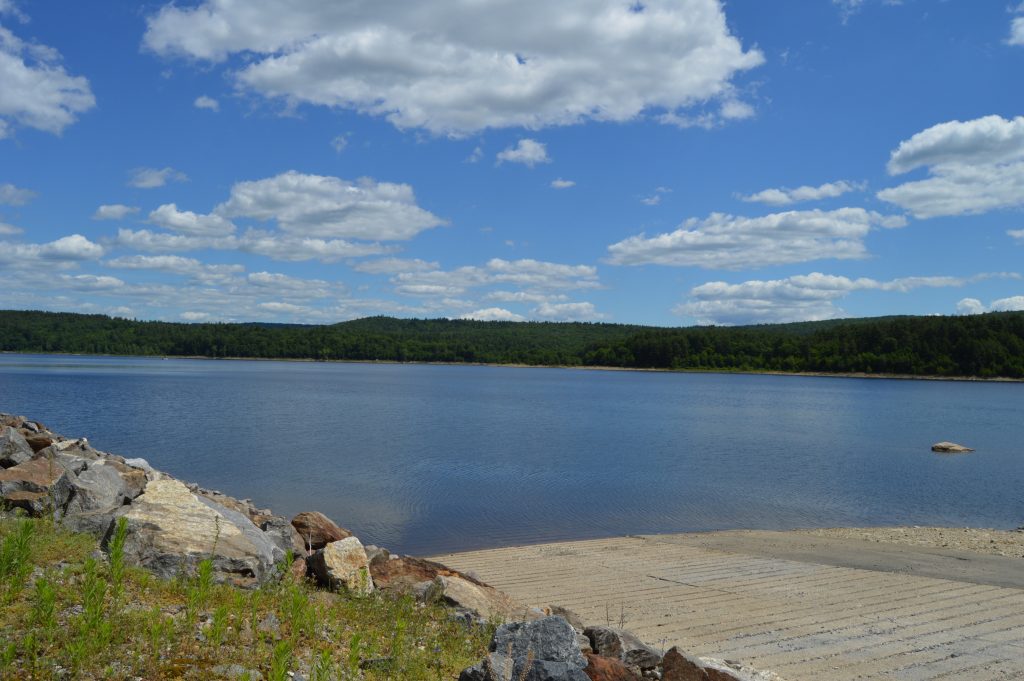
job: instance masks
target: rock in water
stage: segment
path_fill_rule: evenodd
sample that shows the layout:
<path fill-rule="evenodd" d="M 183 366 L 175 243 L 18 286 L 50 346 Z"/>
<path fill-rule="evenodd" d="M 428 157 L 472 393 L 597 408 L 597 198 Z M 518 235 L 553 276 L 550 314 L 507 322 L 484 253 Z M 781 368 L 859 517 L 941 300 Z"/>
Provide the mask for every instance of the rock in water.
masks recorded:
<path fill-rule="evenodd" d="M 14 428 L 4 425 L 0 430 L 0 467 L 6 468 L 27 462 L 32 459 L 34 451 L 24 437 Z"/>
<path fill-rule="evenodd" d="M 327 544 L 353 536 L 351 532 L 339 526 L 321 512 L 304 512 L 297 515 L 291 520 L 291 524 L 305 543 L 310 552 L 324 548 Z"/>
<path fill-rule="evenodd" d="M 285 556 L 249 519 L 237 512 L 192 493 L 182 482 L 168 478 L 149 481 L 144 492 L 122 514 L 128 521 L 128 534 L 125 546 L 126 559 L 129 563 L 146 568 L 165 578 L 172 578 L 181 571 L 192 573 L 203 559 L 212 558 L 216 578 L 242 586 L 254 586 L 275 575 L 275 564 Z"/>
<path fill-rule="evenodd" d="M 356 593 L 370 593 L 374 588 L 365 549 L 357 537 L 348 537 L 330 543 L 310 556 L 307 562 L 312 572 L 321 583 L 334 589 L 341 587 Z"/>
<path fill-rule="evenodd" d="M 975 451 L 974 449 L 966 447 L 962 445 L 946 441 L 933 444 L 931 448 L 932 452 L 945 453 L 966 453 Z"/>

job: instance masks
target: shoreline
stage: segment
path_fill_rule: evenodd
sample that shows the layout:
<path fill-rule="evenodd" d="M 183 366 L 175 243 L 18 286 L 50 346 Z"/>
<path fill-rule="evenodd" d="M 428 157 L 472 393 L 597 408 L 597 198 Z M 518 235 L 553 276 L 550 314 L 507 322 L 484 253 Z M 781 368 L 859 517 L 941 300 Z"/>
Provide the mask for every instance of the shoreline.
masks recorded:
<path fill-rule="evenodd" d="M 52 352 L 48 353 L 9 351 L 0 351 L 0 355 L 89 357 L 108 358 L 180 360 L 278 362 L 385 365 L 447 366 L 578 370 L 586 371 L 732 375 L 889 380 L 902 380 L 995 383 L 1024 383 L 1024 378 L 1003 377 L 951 376 L 849 372 L 791 372 L 775 370 L 682 369 L 569 365 L 540 365 L 517 363 L 376 360 L 287 358 L 189 356 L 169 355 L 125 355 Z"/>

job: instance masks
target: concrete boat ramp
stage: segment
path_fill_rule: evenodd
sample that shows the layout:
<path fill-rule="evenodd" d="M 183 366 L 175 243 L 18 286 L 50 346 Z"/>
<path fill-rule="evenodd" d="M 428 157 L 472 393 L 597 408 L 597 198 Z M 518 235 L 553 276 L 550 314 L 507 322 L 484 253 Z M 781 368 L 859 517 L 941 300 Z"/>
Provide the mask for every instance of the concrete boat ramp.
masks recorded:
<path fill-rule="evenodd" d="M 663 650 L 675 644 L 699 656 L 742 661 L 757 668 L 774 671 L 787 681 L 886 679 L 917 681 L 945 679 L 1024 679 L 1024 559 L 845 539 L 832 539 L 791 532 L 742 531 L 699 534 L 654 535 L 556 543 L 442 555 L 434 558 L 456 569 L 469 572 L 525 603 L 561 605 L 577 612 L 587 623 L 623 625 L 649 644 Z"/>

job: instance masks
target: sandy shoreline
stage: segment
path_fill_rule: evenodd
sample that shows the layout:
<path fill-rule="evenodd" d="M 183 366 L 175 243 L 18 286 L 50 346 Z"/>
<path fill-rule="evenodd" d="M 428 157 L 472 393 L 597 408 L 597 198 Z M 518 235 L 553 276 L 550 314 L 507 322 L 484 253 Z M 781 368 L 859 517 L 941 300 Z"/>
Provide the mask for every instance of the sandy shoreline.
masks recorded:
<path fill-rule="evenodd" d="M 883 544 L 892 544 L 909 547 L 921 547 L 971 552 L 980 554 L 1024 558 L 1024 528 L 1012 531 L 976 528 L 935 527 L 904 527 L 850 528 L 832 528 L 812 530 L 796 530 L 796 534 L 842 540 L 847 539 L 867 541 Z"/>

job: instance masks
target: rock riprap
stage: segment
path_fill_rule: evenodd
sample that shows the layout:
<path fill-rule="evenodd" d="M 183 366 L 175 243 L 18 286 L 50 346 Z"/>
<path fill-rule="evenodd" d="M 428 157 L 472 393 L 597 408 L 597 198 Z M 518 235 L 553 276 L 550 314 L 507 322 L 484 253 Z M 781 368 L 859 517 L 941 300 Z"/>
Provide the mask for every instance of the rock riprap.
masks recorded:
<path fill-rule="evenodd" d="M 310 570 L 323 585 L 336 589 L 342 588 L 352 592 L 365 594 L 374 590 L 368 558 L 363 546 L 358 538 L 351 536 L 337 541 L 331 542 L 308 557 L 307 562 Z"/>
<path fill-rule="evenodd" d="M 552 616 L 529 622 L 514 622 L 501 625 L 495 632 L 490 643 L 488 656 L 479 663 L 463 671 L 459 677 L 460 681 L 505 681 L 512 679 L 527 681 L 591 681 L 584 671 L 588 662 L 577 646 L 576 632 L 564 618 Z"/>

